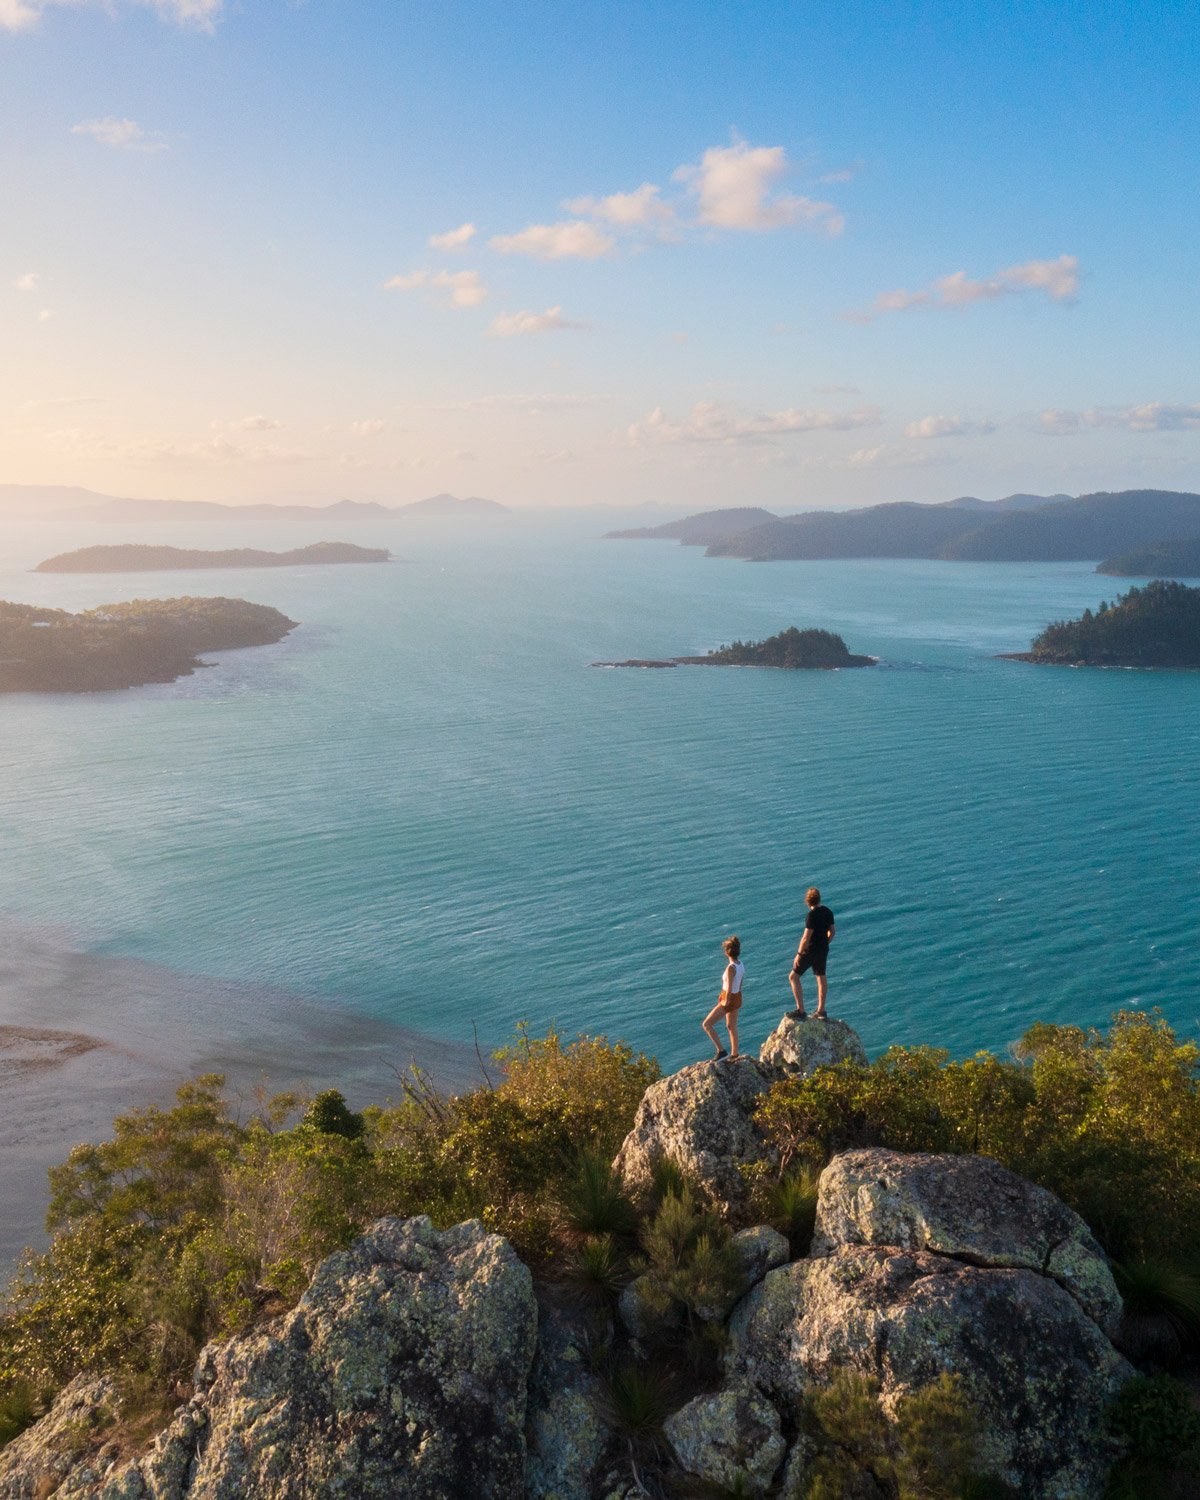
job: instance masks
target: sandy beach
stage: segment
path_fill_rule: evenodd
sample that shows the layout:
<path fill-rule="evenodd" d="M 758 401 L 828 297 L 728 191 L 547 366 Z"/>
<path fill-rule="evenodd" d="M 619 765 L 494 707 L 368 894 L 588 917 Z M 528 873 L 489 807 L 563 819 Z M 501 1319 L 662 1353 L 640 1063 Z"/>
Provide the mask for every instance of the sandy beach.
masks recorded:
<path fill-rule="evenodd" d="M 67 933 L 0 920 L 0 1276 L 6 1276 L 26 1245 L 43 1245 L 48 1166 L 65 1159 L 73 1144 L 107 1138 L 114 1115 L 137 1105 L 169 1103 L 178 1083 L 204 1072 L 224 1072 L 235 1095 L 251 1101 L 254 1089 L 264 1082 L 270 1089 L 340 1087 L 354 1105 L 395 1094 L 397 1070 L 416 1063 L 450 1090 L 470 1086 L 480 1075 L 474 1049 L 436 1040 L 285 992 L 189 975 L 144 962 L 91 953 Z"/>

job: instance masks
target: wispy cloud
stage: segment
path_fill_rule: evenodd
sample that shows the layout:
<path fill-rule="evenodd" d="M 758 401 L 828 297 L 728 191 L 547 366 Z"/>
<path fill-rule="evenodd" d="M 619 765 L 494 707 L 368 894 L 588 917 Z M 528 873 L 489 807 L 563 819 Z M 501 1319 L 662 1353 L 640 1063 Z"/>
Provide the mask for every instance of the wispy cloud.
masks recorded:
<path fill-rule="evenodd" d="M 930 439 L 946 437 L 960 437 L 986 435 L 996 431 L 996 423 L 986 419 L 974 420 L 958 416 L 937 415 L 926 417 L 908 424 L 903 431 L 906 437 L 918 439 Z"/>
<path fill-rule="evenodd" d="M 224 8 L 224 0 L 125 0 L 125 3 L 153 10 L 163 21 L 211 33 Z M 112 11 L 117 8 L 117 0 L 0 0 L 0 30 L 25 31 L 34 28 L 48 9 L 67 5 Z"/>
<path fill-rule="evenodd" d="M 601 258 L 615 248 L 615 239 L 584 218 L 550 224 L 534 224 L 515 234 L 496 236 L 489 240 L 491 248 L 502 254 L 519 254 L 546 261 L 572 258 L 590 260 Z"/>
<path fill-rule="evenodd" d="M 473 239 L 477 232 L 477 226 L 471 222 L 467 222 L 454 229 L 443 233 L 431 235 L 428 241 L 429 246 L 435 249 L 448 252 L 463 248 Z"/>
<path fill-rule="evenodd" d="M 830 235 L 839 235 L 844 228 L 844 218 L 833 204 L 775 190 L 777 182 L 791 171 L 784 147 L 754 147 L 737 138 L 731 145 L 709 147 L 698 163 L 679 167 L 673 177 L 684 184 L 695 201 L 698 223 L 712 228 L 762 232 L 800 223 Z"/>
<path fill-rule="evenodd" d="M 72 134 L 89 136 L 101 144 L 118 149 L 142 153 L 155 153 L 169 149 L 161 134 L 147 132 L 136 122 L 130 119 L 109 116 L 78 123 L 72 127 Z"/>
<path fill-rule="evenodd" d="M 662 200 L 660 186 L 647 182 L 630 192 L 617 192 L 601 197 L 584 196 L 567 200 L 563 206 L 573 214 L 599 219 L 620 228 L 627 228 L 668 224 L 676 218 L 676 212 L 672 205 Z"/>
<path fill-rule="evenodd" d="M 324 455 L 306 449 L 285 447 L 273 444 L 250 444 L 233 442 L 228 437 L 216 436 L 200 442 L 188 443 L 149 437 L 118 439 L 79 429 L 60 429 L 46 433 L 46 444 L 60 451 L 112 458 L 139 464 L 158 465 L 163 464 L 203 468 L 218 466 L 274 464 L 302 464 L 321 460 Z"/>
<path fill-rule="evenodd" d="M 1097 429 L 1112 429 L 1139 432 L 1183 431 L 1200 429 L 1200 404 L 1151 403 L 1135 406 L 1081 410 L 1048 409 L 1039 414 L 1034 423 L 1035 430 L 1048 436 L 1068 436 Z"/>
<path fill-rule="evenodd" d="M 988 278 L 974 279 L 961 270 L 940 278 L 929 287 L 913 291 L 902 289 L 880 293 L 871 307 L 844 315 L 851 321 L 868 322 L 885 314 L 922 307 L 939 308 L 958 308 L 1030 292 L 1042 292 L 1054 302 L 1069 303 L 1076 297 L 1079 284 L 1079 262 L 1076 256 L 1062 255 L 1055 259 L 1034 260 L 1007 268 Z"/>
<path fill-rule="evenodd" d="M 31 292 L 37 289 L 38 281 L 38 275 L 34 272 L 27 272 L 16 278 L 13 283 L 14 288 L 22 292 Z"/>
<path fill-rule="evenodd" d="M 629 440 L 635 443 L 697 443 L 726 445 L 755 444 L 790 435 L 819 431 L 842 431 L 877 426 L 883 420 L 877 407 L 862 407 L 849 412 L 803 409 L 787 409 L 775 412 L 755 413 L 730 405 L 711 401 L 697 403 L 686 418 L 678 422 L 669 422 L 662 408 L 656 408 L 646 418 L 628 428 Z"/>
<path fill-rule="evenodd" d="M 276 430 L 280 429 L 285 425 L 282 421 L 268 417 L 262 414 L 254 414 L 230 421 L 228 425 L 230 431 L 241 432 L 256 432 Z"/>
<path fill-rule="evenodd" d="M 561 306 L 553 306 L 540 313 L 524 310 L 511 314 L 501 314 L 493 321 L 488 330 L 489 334 L 498 337 L 509 337 L 563 330 L 585 330 L 590 326 L 585 323 L 568 319 L 563 316 Z"/>
<path fill-rule="evenodd" d="M 854 470 L 859 469 L 925 467 L 944 462 L 946 458 L 937 452 L 926 449 L 913 449 L 897 444 L 883 444 L 875 447 L 856 450 L 844 459 L 831 461 L 828 466 Z"/>
<path fill-rule="evenodd" d="M 486 299 L 488 292 L 476 270 L 466 270 L 454 272 L 443 270 L 434 273 L 427 270 L 419 270 L 408 274 L 394 276 L 384 283 L 385 290 L 411 291 L 424 288 L 446 292 L 448 305 L 458 308 L 468 308 L 478 306 Z"/>
<path fill-rule="evenodd" d="M 360 437 L 376 436 L 384 431 L 388 425 L 386 421 L 381 419 L 365 419 L 350 423 L 350 429 L 353 434 Z"/>

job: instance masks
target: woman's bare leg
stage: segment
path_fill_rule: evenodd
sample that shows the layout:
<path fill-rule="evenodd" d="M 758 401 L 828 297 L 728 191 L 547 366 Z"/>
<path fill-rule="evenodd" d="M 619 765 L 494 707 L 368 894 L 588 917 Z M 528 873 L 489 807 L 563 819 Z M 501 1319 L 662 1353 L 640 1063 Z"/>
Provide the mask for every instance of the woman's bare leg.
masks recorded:
<path fill-rule="evenodd" d="M 739 1056 L 738 1025 L 739 1010 L 731 1010 L 726 1013 L 726 1025 L 730 1040 L 730 1056 L 735 1057 Z"/>
<path fill-rule="evenodd" d="M 709 1013 L 702 1022 L 702 1026 L 714 1046 L 716 1052 L 719 1057 L 724 1051 L 720 1044 L 713 1024 L 721 1017 L 724 1012 L 723 1006 L 719 1003 Z"/>

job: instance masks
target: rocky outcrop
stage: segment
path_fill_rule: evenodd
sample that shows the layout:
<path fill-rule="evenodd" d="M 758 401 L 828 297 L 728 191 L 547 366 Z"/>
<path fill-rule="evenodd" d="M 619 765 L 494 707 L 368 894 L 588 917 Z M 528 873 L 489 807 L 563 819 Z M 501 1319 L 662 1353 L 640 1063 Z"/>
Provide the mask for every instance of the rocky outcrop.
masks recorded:
<path fill-rule="evenodd" d="M 811 1015 L 803 1021 L 790 1013 L 785 1015 L 760 1049 L 760 1062 L 793 1077 L 807 1077 L 820 1067 L 832 1066 L 845 1061 L 866 1067 L 867 1057 L 857 1033 L 843 1021 L 833 1018 L 821 1022 Z"/>
<path fill-rule="evenodd" d="M 319 1496 L 334 1500 L 439 1500 L 462 1493 L 476 1500 L 507 1500 L 523 1492 L 526 1400 L 537 1318 L 530 1273 L 505 1241 L 472 1220 L 441 1233 L 423 1218 L 381 1220 L 347 1249 L 323 1261 L 296 1309 L 244 1336 L 205 1348 L 196 1371 L 195 1394 L 142 1457 L 88 1484 L 38 1491 L 39 1500 L 65 1493 L 100 1500 L 306 1500 Z M 23 1490 L 11 1488 L 7 1450 L 0 1462 L 0 1497 L 25 1500 Z"/>
<path fill-rule="evenodd" d="M 769 1271 L 787 1263 L 792 1258 L 788 1239 L 768 1225 L 757 1225 L 738 1232 L 732 1238 L 732 1246 L 740 1264 L 746 1290 L 758 1283 Z"/>
<path fill-rule="evenodd" d="M 977 1417 L 983 1465 L 1029 1500 L 1086 1500 L 1101 1493 L 1111 1456 L 1102 1437 L 1104 1408 L 1131 1371 L 1097 1326 L 1055 1281 L 1032 1271 L 983 1269 L 937 1255 L 872 1246 L 845 1246 L 823 1258 L 798 1262 L 770 1273 L 733 1314 L 727 1366 L 730 1383 L 750 1383 L 782 1412 L 790 1411 L 811 1385 L 828 1383 L 839 1370 L 850 1369 L 881 1380 L 884 1409 L 947 1371 L 958 1375 Z"/>
<path fill-rule="evenodd" d="M 79 1376 L 62 1390 L 47 1415 L 0 1450 L 0 1500 L 41 1500 L 50 1495 L 84 1494 L 115 1456 L 104 1454 L 105 1434 L 116 1418 L 116 1391 L 110 1379 Z"/>
<path fill-rule="evenodd" d="M 644 1200 L 652 1189 L 656 1168 L 664 1161 L 672 1161 L 720 1210 L 737 1216 L 745 1210 L 749 1194 L 740 1166 L 771 1159 L 772 1149 L 754 1120 L 754 1105 L 771 1082 L 771 1071 L 749 1057 L 694 1064 L 649 1086 L 642 1100 L 632 1128 L 614 1162 L 614 1169 L 632 1196 Z"/>
<path fill-rule="evenodd" d="M 1123 1307 L 1106 1257 L 1083 1220 L 1052 1193 L 1023 1180 L 990 1158 L 970 1155 L 934 1155 L 867 1149 L 847 1152 L 836 1158 L 821 1176 L 812 1255 L 828 1254 L 838 1245 L 876 1245 L 937 1252 L 978 1266 L 1031 1269 L 1058 1282 L 1105 1332 L 1114 1333 Z"/>
<path fill-rule="evenodd" d="M 686 1473 L 726 1491 L 756 1496 L 765 1495 L 788 1450 L 778 1411 L 749 1385 L 731 1386 L 715 1394 L 697 1397 L 665 1421 L 664 1432 L 678 1463 Z"/>
<path fill-rule="evenodd" d="M 587 1368 L 586 1352 L 576 1331 L 565 1319 L 544 1308 L 540 1320 L 536 1353 L 530 1376 L 526 1433 L 525 1500 L 589 1500 L 612 1434 L 602 1419 L 601 1381 Z"/>

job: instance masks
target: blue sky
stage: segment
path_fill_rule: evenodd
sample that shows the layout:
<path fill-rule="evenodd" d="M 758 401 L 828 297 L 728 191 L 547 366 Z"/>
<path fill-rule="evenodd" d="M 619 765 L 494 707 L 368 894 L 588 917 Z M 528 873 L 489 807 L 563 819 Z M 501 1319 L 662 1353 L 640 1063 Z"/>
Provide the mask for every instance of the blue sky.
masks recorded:
<path fill-rule="evenodd" d="M 1193 6 L 993 4 L 476 4 L 351 0 L 0 0 L 0 151 L 5 229 L 0 245 L 0 482 L 80 483 L 120 493 L 220 498 L 413 498 L 442 488 L 533 504 L 649 501 L 786 507 L 1150 485 L 1200 489 L 1200 377 L 1197 373 L 1197 17 Z"/>

